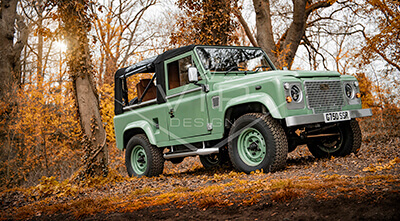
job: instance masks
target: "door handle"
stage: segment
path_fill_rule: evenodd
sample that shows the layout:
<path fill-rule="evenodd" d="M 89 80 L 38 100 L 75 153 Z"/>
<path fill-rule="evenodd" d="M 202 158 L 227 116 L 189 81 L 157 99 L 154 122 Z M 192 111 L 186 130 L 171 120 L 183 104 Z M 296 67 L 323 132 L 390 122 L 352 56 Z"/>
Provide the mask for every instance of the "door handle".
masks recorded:
<path fill-rule="evenodd" d="M 170 114 L 170 118 L 173 118 L 174 116 L 174 109 L 170 109 L 169 114 Z"/>

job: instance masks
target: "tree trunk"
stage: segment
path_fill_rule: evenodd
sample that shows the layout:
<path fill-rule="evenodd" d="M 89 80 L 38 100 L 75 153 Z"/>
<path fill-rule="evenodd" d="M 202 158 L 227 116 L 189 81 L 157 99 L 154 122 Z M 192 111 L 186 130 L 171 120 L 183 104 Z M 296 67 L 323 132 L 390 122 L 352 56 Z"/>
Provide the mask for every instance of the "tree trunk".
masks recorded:
<path fill-rule="evenodd" d="M 256 37 L 258 44 L 267 54 L 274 64 L 276 64 L 277 58 L 275 53 L 276 49 L 273 33 L 271 19 L 270 4 L 269 0 L 253 0 L 253 3 L 256 14 L 256 26 L 257 32 Z"/>
<path fill-rule="evenodd" d="M 103 83 L 111 85 L 114 81 L 114 75 L 117 70 L 118 70 L 118 66 L 117 62 L 115 58 L 110 56 L 106 56 L 105 63 L 105 74 L 103 77 Z"/>
<path fill-rule="evenodd" d="M 43 2 L 44 1 L 40 0 L 37 3 L 38 7 L 39 6 L 37 10 L 38 16 L 37 23 L 38 29 L 38 33 L 37 38 L 38 36 L 37 55 L 37 71 L 39 82 L 37 86 L 40 87 L 44 78 L 43 67 L 43 21 Z"/>
<path fill-rule="evenodd" d="M 286 67 L 290 68 L 292 64 L 299 45 L 300 45 L 301 40 L 305 33 L 307 17 L 306 16 L 306 0 L 293 0 L 294 5 L 293 20 L 291 24 L 286 32 L 277 45 L 277 56 L 278 58 L 277 63 L 278 67 Z"/>
<path fill-rule="evenodd" d="M 20 58 L 21 52 L 23 48 L 26 44 L 28 35 L 28 31 L 25 24 L 19 17 L 16 10 L 18 4 L 18 0 L 1 0 L 0 17 L 0 80 L 0 100 L 4 100 L 5 96 L 10 96 L 12 92 L 13 87 L 20 83 L 21 69 Z M 16 38 L 15 32 L 19 31 L 19 38 Z"/>
<path fill-rule="evenodd" d="M 284 67 L 290 68 L 293 62 L 295 55 L 307 28 L 307 20 L 310 14 L 317 9 L 332 6 L 333 1 L 328 0 L 318 1 L 312 4 L 305 0 L 293 0 L 293 15 L 292 22 L 286 32 L 282 35 L 276 44 L 274 40 L 271 19 L 270 0 L 253 0 L 253 3 L 256 14 L 257 41 L 259 46 L 266 52 L 276 67 L 280 69 Z"/>
<path fill-rule="evenodd" d="M 108 172 L 108 161 L 107 157 L 108 153 L 106 142 L 106 133 L 101 118 L 99 107 L 99 100 L 97 96 L 97 92 L 92 77 L 94 72 L 89 49 L 89 42 L 87 35 L 90 30 L 90 20 L 86 10 L 88 2 L 85 0 L 76 0 L 72 1 L 66 0 L 57 1 L 59 13 L 63 22 L 63 33 L 68 45 L 67 57 L 70 75 L 72 81 L 80 120 L 80 124 L 84 135 L 84 140 L 85 156 L 83 157 L 85 169 L 83 178 L 87 176 L 106 176 Z"/>

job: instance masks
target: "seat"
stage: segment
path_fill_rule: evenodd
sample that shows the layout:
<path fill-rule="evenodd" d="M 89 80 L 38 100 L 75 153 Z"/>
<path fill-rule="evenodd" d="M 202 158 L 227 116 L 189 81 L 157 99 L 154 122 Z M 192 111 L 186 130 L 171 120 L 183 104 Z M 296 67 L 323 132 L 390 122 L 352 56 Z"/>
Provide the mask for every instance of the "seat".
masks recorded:
<path fill-rule="evenodd" d="M 169 89 L 173 89 L 178 87 L 180 86 L 179 71 L 179 65 L 178 61 L 174 61 L 176 62 L 169 63 L 167 67 L 168 67 L 168 81 Z"/>
<path fill-rule="evenodd" d="M 146 101 L 151 100 L 156 98 L 156 94 L 157 94 L 155 85 L 154 84 L 151 80 L 152 79 L 141 79 L 137 85 L 136 83 L 137 95 L 139 99 L 143 94 L 147 86 L 151 81 L 151 83 L 148 89 L 148 90 L 142 100 L 142 101 Z"/>

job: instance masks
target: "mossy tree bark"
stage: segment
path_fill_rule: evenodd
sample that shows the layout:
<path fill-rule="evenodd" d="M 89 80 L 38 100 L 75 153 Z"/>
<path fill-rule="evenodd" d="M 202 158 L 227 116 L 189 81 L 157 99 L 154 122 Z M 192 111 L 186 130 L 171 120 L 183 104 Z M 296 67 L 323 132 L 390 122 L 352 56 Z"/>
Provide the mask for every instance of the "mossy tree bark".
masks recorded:
<path fill-rule="evenodd" d="M 87 176 L 107 176 L 108 172 L 108 152 L 106 142 L 106 133 L 101 118 L 99 107 L 99 101 L 96 88 L 93 79 L 93 75 L 94 69 L 92 63 L 89 47 L 89 40 L 87 36 L 90 30 L 91 19 L 88 13 L 88 6 L 90 2 L 86 0 L 55 0 L 58 7 L 59 15 L 62 21 L 62 28 L 64 37 L 68 45 L 67 54 L 67 60 L 69 69 L 70 77 L 73 83 L 73 87 L 79 116 L 80 124 L 83 132 L 84 140 L 84 146 L 85 154 L 83 158 L 84 166 L 83 173 L 78 177 L 83 178 Z"/>

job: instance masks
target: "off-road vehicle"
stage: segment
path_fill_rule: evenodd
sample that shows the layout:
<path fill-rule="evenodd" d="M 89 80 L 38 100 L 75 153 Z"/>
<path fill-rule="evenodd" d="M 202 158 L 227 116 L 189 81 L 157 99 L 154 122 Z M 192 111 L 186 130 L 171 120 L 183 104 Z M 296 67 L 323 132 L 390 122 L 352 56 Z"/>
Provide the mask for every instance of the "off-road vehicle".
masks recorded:
<path fill-rule="evenodd" d="M 256 170 L 275 171 L 284 167 L 288 152 L 293 151 L 299 145 L 306 144 L 313 155 L 318 158 L 333 156 L 344 156 L 358 151 L 361 145 L 361 132 L 356 118 L 373 115 L 370 109 L 362 109 L 358 82 L 354 76 L 341 75 L 337 72 L 315 71 L 299 71 L 277 70 L 266 54 L 262 49 L 253 47 L 213 46 L 190 45 L 169 51 L 117 71 L 115 75 L 115 115 L 114 122 L 117 147 L 125 152 L 125 162 L 129 176 L 155 176 L 162 173 L 165 159 L 178 164 L 186 157 L 199 155 L 201 162 L 206 168 L 216 166 L 228 161 L 239 171 L 249 173 Z M 129 78 L 140 73 L 149 73 L 150 78 L 140 80 L 135 86 Z"/>

